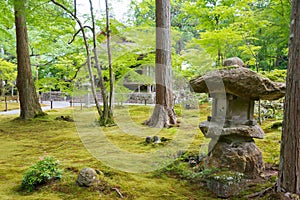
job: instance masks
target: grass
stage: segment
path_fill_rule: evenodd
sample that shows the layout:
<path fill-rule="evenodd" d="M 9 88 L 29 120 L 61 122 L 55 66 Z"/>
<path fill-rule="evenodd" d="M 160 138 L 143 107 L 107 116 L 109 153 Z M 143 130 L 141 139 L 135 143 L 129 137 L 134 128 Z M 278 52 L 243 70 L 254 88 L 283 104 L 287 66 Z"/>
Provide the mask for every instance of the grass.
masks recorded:
<path fill-rule="evenodd" d="M 8 103 L 7 101 L 7 106 L 8 110 L 12 110 L 19 109 L 19 103 L 9 101 Z M 5 101 L 0 101 L 0 112 L 3 111 L 7 110 L 6 109 L 6 105 Z"/>
<path fill-rule="evenodd" d="M 207 144 L 208 140 L 204 138 L 198 127 L 199 121 L 205 120 L 210 110 L 207 106 L 202 106 L 198 109 L 192 110 L 177 110 L 181 123 L 181 127 L 161 130 L 150 130 L 140 124 L 151 116 L 152 107 L 140 106 L 130 106 L 116 109 L 116 121 L 119 126 L 100 128 L 91 120 L 86 123 L 85 119 L 91 117 L 89 109 L 84 111 L 68 109 L 49 110 L 47 116 L 26 121 L 16 120 L 17 115 L 0 115 L 0 139 L 1 143 L 0 150 L 0 199 L 118 199 L 117 193 L 112 190 L 102 191 L 99 187 L 87 188 L 78 187 L 75 183 L 78 172 L 85 167 L 91 167 L 100 170 L 105 174 L 99 178 L 110 187 L 117 187 L 126 199 L 205 199 L 216 199 L 214 195 L 208 191 L 203 183 L 193 182 L 175 175 L 171 176 L 157 171 L 134 173 L 124 172 L 105 161 L 100 161 L 95 157 L 104 155 L 109 152 L 109 145 L 106 145 L 96 138 L 103 133 L 108 141 L 130 155 L 136 156 L 159 152 L 174 141 L 174 145 L 180 149 L 187 150 L 197 155 L 201 151 L 205 151 L 205 147 L 199 149 L 199 146 Z M 40 188 L 32 193 L 23 192 L 20 188 L 22 177 L 27 168 L 39 160 L 44 155 L 52 156 L 60 160 L 63 171 L 62 179 Z M 279 147 L 278 139 L 279 131 L 273 131 L 266 133 L 266 139 L 257 141 L 258 146 L 262 149 L 264 158 L 268 162 L 278 163 Z M 162 144 L 146 144 L 144 140 L 147 135 L 156 135 L 170 139 Z M 69 115 L 74 116 L 76 123 L 56 120 L 57 117 Z M 116 154 L 120 160 L 114 159 L 116 166 L 120 165 L 127 158 Z M 176 140 L 185 140 L 190 143 L 189 147 L 177 145 Z M 128 166 L 139 171 L 140 163 L 136 162 Z M 253 189 L 245 192 L 252 193 Z M 95 152 L 99 154 L 90 155 Z M 160 159 L 153 157 L 149 159 Z M 86 148 L 86 144 L 91 145 Z M 268 127 L 267 123 L 264 128 Z"/>

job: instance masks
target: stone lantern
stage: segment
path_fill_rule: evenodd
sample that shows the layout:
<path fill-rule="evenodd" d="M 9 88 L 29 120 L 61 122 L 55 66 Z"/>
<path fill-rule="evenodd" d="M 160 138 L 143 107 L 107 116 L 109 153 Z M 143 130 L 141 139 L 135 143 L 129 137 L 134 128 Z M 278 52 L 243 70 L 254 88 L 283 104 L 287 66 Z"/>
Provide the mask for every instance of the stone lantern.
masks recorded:
<path fill-rule="evenodd" d="M 275 100 L 284 96 L 285 92 L 285 84 L 273 82 L 246 68 L 235 66 L 211 72 L 189 82 L 194 92 L 207 93 L 213 98 L 212 107 L 212 115 L 207 117 L 207 121 L 201 122 L 199 126 L 206 138 L 211 138 L 208 157 L 206 161 L 208 165 L 223 168 L 227 168 L 231 170 L 241 172 L 251 178 L 258 176 L 263 169 L 263 165 L 262 154 L 254 142 L 253 138 L 264 139 L 264 132 L 257 124 L 253 116 L 255 100 L 263 99 L 264 100 Z"/>

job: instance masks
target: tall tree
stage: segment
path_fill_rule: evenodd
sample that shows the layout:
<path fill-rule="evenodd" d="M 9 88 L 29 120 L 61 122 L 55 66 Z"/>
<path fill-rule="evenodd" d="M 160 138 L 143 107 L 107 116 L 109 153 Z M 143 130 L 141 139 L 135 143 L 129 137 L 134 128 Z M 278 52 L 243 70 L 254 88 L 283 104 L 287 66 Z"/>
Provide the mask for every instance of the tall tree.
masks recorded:
<path fill-rule="evenodd" d="M 77 17 L 76 12 L 76 1 L 73 3 L 75 3 L 74 8 L 75 6 L 75 11 L 74 13 L 68 9 L 68 8 L 54 0 L 52 0 L 50 1 L 64 10 L 76 21 L 80 28 L 78 32 L 72 37 L 74 37 L 72 41 L 73 41 L 78 33 L 81 32 L 84 40 L 84 44 L 86 52 L 87 60 L 87 64 L 89 75 L 91 87 L 92 92 L 93 96 L 96 106 L 99 116 L 101 117 L 103 114 L 97 95 L 96 90 L 95 81 L 92 69 L 92 65 L 90 49 L 89 47 L 87 35 L 85 31 L 85 28 L 82 23 L 80 19 Z"/>
<path fill-rule="evenodd" d="M 299 121 L 300 113 L 300 84 L 299 86 L 300 78 L 300 0 L 293 0 L 290 21 L 291 19 L 290 28 L 289 60 L 287 76 L 287 87 L 285 99 L 283 131 L 282 132 L 281 149 L 278 184 L 278 191 L 281 192 L 281 191 L 295 193 L 300 194 L 300 151 L 299 153 L 300 145 L 300 125 Z"/>
<path fill-rule="evenodd" d="M 156 91 L 156 104 L 152 115 L 150 119 L 144 123 L 152 127 L 156 127 L 160 128 L 164 127 L 168 127 L 176 124 L 177 122 L 176 116 L 174 111 L 174 107 L 172 76 L 171 50 L 171 44 L 170 21 L 170 0 L 156 0 L 156 65 L 155 69 Z"/>
<path fill-rule="evenodd" d="M 17 78 L 17 87 L 19 92 L 20 108 L 21 109 L 20 116 L 21 119 L 30 119 L 43 114 L 41 107 L 38 101 L 38 98 L 32 75 L 30 60 L 28 44 L 28 39 L 26 21 L 26 0 L 14 0 L 15 19 L 16 33 L 17 58 L 18 73 Z"/>
<path fill-rule="evenodd" d="M 98 49 L 96 37 L 96 32 L 95 19 L 94 17 L 92 1 L 89 0 L 91 17 L 92 23 L 92 27 L 88 26 L 84 26 L 80 19 L 76 14 L 76 1 L 74 1 L 74 13 L 62 4 L 54 0 L 51 0 L 51 2 L 63 9 L 65 11 L 76 21 L 80 28 L 75 34 L 71 42 L 73 42 L 76 36 L 81 32 L 84 42 L 87 58 L 87 65 L 89 73 L 91 88 L 94 99 L 98 113 L 100 117 L 100 124 L 102 125 L 113 124 L 112 110 L 112 106 L 108 104 L 108 97 L 104 82 L 102 70 L 100 63 L 98 59 Z M 100 88 L 102 96 L 103 104 L 103 110 L 101 107 L 98 98 L 96 90 L 95 79 L 93 74 L 92 59 L 91 53 L 88 41 L 88 35 L 85 30 L 87 28 L 92 31 L 93 39 L 93 50 L 95 62 L 98 74 Z M 112 67 L 109 69 L 112 70 Z M 113 85 L 113 83 L 110 84 Z"/>

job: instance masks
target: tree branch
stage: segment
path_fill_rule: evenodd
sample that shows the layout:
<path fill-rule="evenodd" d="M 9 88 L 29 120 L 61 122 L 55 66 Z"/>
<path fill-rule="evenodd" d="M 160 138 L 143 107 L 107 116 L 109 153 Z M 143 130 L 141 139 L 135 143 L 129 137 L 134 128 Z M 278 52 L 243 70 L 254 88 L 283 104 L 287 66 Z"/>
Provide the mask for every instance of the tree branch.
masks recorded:
<path fill-rule="evenodd" d="M 72 39 L 67 43 L 70 44 L 74 41 L 76 37 L 81 31 L 81 29 L 80 29 L 73 35 Z"/>
<path fill-rule="evenodd" d="M 76 69 L 75 73 L 73 77 L 65 81 L 68 82 L 72 82 L 77 76 L 81 68 L 87 64 L 87 62 L 84 63 Z"/>
<path fill-rule="evenodd" d="M 87 28 L 91 30 L 92 32 L 93 30 L 93 28 L 89 26 L 82 26 L 80 21 L 78 17 L 77 18 L 76 13 L 77 12 L 73 13 L 67 8 L 61 4 L 57 2 L 54 0 L 50 0 L 51 2 L 60 7 L 64 10 L 75 20 L 76 20 L 77 23 L 80 24 L 80 28 L 81 27 L 73 36 L 72 40 L 67 43 L 70 44 L 75 40 L 75 38 L 79 33 L 82 29 Z M 73 1 L 76 3 L 76 0 Z M 75 6 L 76 8 L 76 5 Z"/>
<path fill-rule="evenodd" d="M 81 25 L 81 23 L 79 19 L 76 15 L 63 5 L 59 3 L 54 0 L 50 0 L 50 1 L 64 10 L 75 20 L 76 20 L 77 23 Z"/>
<path fill-rule="evenodd" d="M 90 6 L 90 10 L 92 21 L 92 28 L 93 38 L 93 42 L 94 44 L 93 45 L 95 49 L 96 47 L 96 42 L 95 27 L 95 23 L 93 9 L 92 1 L 90 0 L 89 0 Z"/>
<path fill-rule="evenodd" d="M 4 58 L 1 58 L 6 61 L 10 61 L 17 58 L 15 57 L 17 56 L 9 54 L 8 57 Z"/>
<path fill-rule="evenodd" d="M 77 14 L 77 5 L 76 0 L 74 0 L 74 16 L 78 15 Z"/>
<path fill-rule="evenodd" d="M 71 45 L 72 41 L 73 43 L 76 37 L 81 31 L 81 29 L 79 29 L 73 36 L 71 41 L 68 42 L 69 45 L 70 43 Z M 92 32 L 93 30 L 92 31 L 92 27 L 89 26 L 85 26 L 82 28 L 87 28 L 91 30 Z"/>

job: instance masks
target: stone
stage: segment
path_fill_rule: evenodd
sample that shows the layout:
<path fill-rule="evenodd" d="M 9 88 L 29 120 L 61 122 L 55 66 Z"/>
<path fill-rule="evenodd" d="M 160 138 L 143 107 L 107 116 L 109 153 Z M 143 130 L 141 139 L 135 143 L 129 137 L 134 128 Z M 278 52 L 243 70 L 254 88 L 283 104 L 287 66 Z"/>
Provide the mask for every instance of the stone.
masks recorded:
<path fill-rule="evenodd" d="M 213 174 L 208 177 L 206 181 L 209 189 L 211 191 L 218 197 L 223 198 L 228 198 L 232 196 L 236 195 L 242 190 L 244 185 L 245 185 L 245 181 L 243 178 L 243 174 L 241 173 L 234 172 L 228 171 L 224 171 L 226 172 L 221 172 Z"/>
<path fill-rule="evenodd" d="M 234 66 L 243 67 L 244 65 L 244 63 L 240 58 L 236 57 L 231 57 L 233 58 L 229 58 L 223 61 L 223 66 Z"/>
<path fill-rule="evenodd" d="M 94 169 L 90 168 L 86 168 L 82 169 L 78 175 L 77 181 L 76 181 L 80 187 L 81 186 L 89 187 L 95 184 L 98 180 L 97 173 Z"/>
<path fill-rule="evenodd" d="M 218 93 L 228 93 L 240 97 L 256 100 L 260 99 L 265 100 L 275 100 L 284 97 L 285 93 L 286 87 L 285 83 L 274 82 L 267 78 L 262 77 L 255 72 L 249 69 L 240 67 L 234 67 L 232 68 L 224 69 L 212 71 L 205 75 L 190 81 L 190 84 L 194 92 L 203 93 L 211 93 L 209 94 Z"/>
<path fill-rule="evenodd" d="M 153 138 L 153 142 L 156 143 L 161 143 L 161 141 L 159 137 L 160 136 L 154 136 Z"/>
<path fill-rule="evenodd" d="M 68 116 L 59 116 L 61 117 L 56 117 L 55 120 L 63 120 L 69 122 L 74 122 L 74 119 L 72 117 Z"/>
<path fill-rule="evenodd" d="M 145 140 L 147 144 L 148 143 L 151 143 L 152 139 L 152 137 L 151 136 L 147 136 Z"/>
<path fill-rule="evenodd" d="M 197 159 L 193 157 L 189 158 L 189 164 L 191 167 L 195 167 L 198 163 Z"/>
<path fill-rule="evenodd" d="M 254 178 L 258 177 L 263 170 L 264 166 L 262 159 L 262 153 L 255 144 L 254 141 L 239 141 L 232 139 L 232 141 L 227 137 L 223 137 L 225 138 L 220 138 L 218 142 L 214 146 L 210 156 L 207 158 L 206 163 L 209 166 L 213 166 L 219 168 L 225 168 L 245 174 L 249 178 Z"/>
<path fill-rule="evenodd" d="M 252 126 L 242 125 L 238 125 L 229 127 L 225 127 L 215 122 L 211 122 L 205 121 L 200 123 L 199 127 L 205 137 L 210 138 L 214 138 L 227 135 L 235 135 L 243 137 L 256 138 L 263 139 L 264 137 L 264 133 L 260 126 L 256 125 Z"/>

